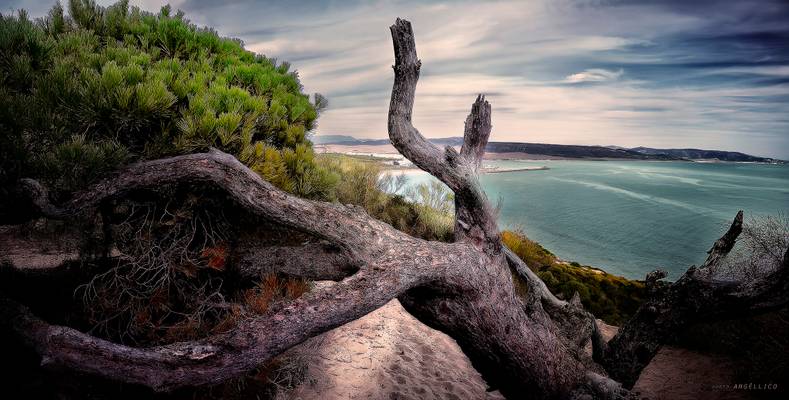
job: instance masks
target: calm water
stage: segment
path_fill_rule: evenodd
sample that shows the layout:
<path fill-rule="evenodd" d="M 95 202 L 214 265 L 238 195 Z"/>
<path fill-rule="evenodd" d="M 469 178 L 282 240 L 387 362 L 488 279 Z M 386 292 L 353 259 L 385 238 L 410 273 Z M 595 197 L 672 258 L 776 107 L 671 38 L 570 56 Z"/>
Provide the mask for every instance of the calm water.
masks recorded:
<path fill-rule="evenodd" d="M 599 267 L 617 275 L 642 279 L 647 272 L 658 267 L 668 270 L 671 278 L 677 278 L 689 265 L 703 262 L 707 250 L 726 229 L 738 210 L 743 209 L 747 215 L 789 213 L 789 165 L 717 164 L 677 162 L 597 161 L 499 161 L 485 163 L 502 167 L 547 166 L 550 170 L 488 174 L 481 176 L 483 186 L 491 201 L 502 200 L 501 227 L 523 229 L 529 237 L 539 242 L 561 258 Z M 433 179 L 425 174 L 410 175 L 409 185 Z"/>

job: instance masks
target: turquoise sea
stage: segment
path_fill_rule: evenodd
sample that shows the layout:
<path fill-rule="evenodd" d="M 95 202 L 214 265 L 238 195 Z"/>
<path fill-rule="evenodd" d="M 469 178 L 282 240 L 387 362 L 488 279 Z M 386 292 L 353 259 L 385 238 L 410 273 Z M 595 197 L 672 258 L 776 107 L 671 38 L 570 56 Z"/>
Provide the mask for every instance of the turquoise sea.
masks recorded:
<path fill-rule="evenodd" d="M 504 228 L 521 228 L 530 237 L 563 259 L 601 268 L 611 273 L 631 278 L 643 279 L 646 273 L 658 267 L 669 270 L 669 278 L 675 279 L 691 265 L 702 263 L 710 246 L 725 231 L 738 210 L 743 209 L 746 215 L 789 213 L 789 165 L 730 163 L 541 160 L 537 161 L 485 161 L 486 165 L 508 168 L 531 166 L 547 166 L 547 170 L 483 174 L 480 179 L 491 202 L 501 201 L 500 225 Z M 435 179 L 423 173 L 409 175 L 409 185 Z"/>

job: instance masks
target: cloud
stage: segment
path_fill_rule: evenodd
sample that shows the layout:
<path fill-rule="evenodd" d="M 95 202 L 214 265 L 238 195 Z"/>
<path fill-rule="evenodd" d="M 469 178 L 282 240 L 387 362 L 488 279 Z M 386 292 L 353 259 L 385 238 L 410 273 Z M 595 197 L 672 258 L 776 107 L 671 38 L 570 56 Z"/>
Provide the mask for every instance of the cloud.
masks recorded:
<path fill-rule="evenodd" d="M 374 1 L 306 0 L 302 2 L 238 0 L 178 0 L 174 7 L 182 9 L 193 23 L 214 27 L 222 35 L 241 38 L 249 49 L 293 64 L 307 93 L 320 92 L 329 98 L 331 106 L 320 118 L 317 134 L 345 134 L 369 138 L 386 138 L 386 118 L 392 81 L 392 45 L 388 28 L 398 16 L 413 22 L 419 55 L 423 63 L 413 119 L 423 133 L 431 138 L 461 135 L 465 118 L 476 93 L 488 93 L 494 110 L 492 140 L 637 146 L 718 148 L 789 159 L 789 32 L 789 4 L 784 0 L 649 0 L 614 0 L 454 1 L 380 0 Z M 25 7 L 35 16 L 47 11 L 36 0 L 0 0 L 0 10 Z M 131 0 L 134 4 L 154 12 L 167 0 Z"/>
<path fill-rule="evenodd" d="M 614 81 L 619 79 L 623 74 L 625 70 L 621 69 L 613 71 L 602 69 L 589 69 L 582 72 L 569 75 L 565 78 L 565 82 L 570 83 L 600 82 Z"/>

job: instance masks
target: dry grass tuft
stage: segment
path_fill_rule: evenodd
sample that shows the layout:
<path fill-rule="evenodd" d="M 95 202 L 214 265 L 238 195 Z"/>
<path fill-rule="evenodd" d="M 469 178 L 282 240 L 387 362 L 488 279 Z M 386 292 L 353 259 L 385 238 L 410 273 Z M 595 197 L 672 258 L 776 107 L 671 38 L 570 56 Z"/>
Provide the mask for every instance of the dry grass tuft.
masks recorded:
<path fill-rule="evenodd" d="M 244 302 L 248 308 L 255 313 L 260 314 L 264 314 L 268 309 L 274 296 L 274 292 L 260 285 L 256 286 L 256 287 L 249 289 L 244 292 Z"/>
<path fill-rule="evenodd" d="M 309 290 L 309 283 L 305 280 L 301 278 L 295 279 L 288 279 L 285 283 L 285 296 L 290 299 L 294 300 L 300 297 Z"/>
<path fill-rule="evenodd" d="M 259 283 L 252 288 L 245 290 L 243 294 L 243 300 L 248 309 L 255 313 L 260 314 L 266 313 L 275 301 L 294 300 L 300 297 L 310 289 L 309 282 L 302 278 L 284 277 L 272 273 L 264 276 Z"/>

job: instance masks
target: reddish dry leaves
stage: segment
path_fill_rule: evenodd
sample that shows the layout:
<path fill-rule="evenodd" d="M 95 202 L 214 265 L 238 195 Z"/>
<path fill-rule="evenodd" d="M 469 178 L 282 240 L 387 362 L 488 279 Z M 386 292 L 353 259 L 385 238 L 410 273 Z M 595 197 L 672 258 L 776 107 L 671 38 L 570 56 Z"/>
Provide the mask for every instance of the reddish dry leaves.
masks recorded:
<path fill-rule="evenodd" d="M 227 246 L 223 244 L 218 245 L 213 247 L 207 247 L 202 250 L 201 255 L 202 258 L 206 259 L 208 267 L 218 271 L 224 271 L 226 264 L 228 251 Z"/>

